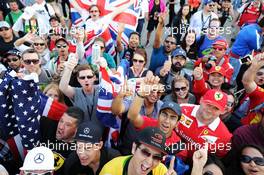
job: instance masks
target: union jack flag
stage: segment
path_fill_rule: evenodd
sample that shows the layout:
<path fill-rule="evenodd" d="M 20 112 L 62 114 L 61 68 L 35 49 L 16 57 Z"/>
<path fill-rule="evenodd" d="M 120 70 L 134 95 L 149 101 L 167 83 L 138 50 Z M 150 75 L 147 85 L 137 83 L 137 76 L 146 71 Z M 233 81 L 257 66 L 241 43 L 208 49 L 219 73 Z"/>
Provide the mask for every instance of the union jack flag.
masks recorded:
<path fill-rule="evenodd" d="M 137 26 L 137 19 L 139 15 L 139 7 L 138 0 L 135 0 L 134 5 L 132 5 L 126 10 L 118 15 L 112 20 L 108 21 L 106 17 L 104 23 L 109 24 L 107 28 L 98 30 L 96 32 L 92 32 L 91 38 L 85 43 L 85 47 L 87 50 L 92 42 L 96 37 L 100 36 L 104 38 L 106 42 L 106 51 L 112 55 L 115 55 L 115 50 L 114 41 L 116 40 L 118 29 L 118 23 L 122 23 L 126 24 L 124 33 L 122 35 L 122 42 L 127 45 L 128 43 L 128 38 L 131 32 L 135 31 Z M 85 22 L 89 15 L 88 9 L 89 9 L 91 5 L 95 4 L 99 7 L 100 11 L 100 17 L 106 16 L 115 10 L 119 7 L 125 4 L 130 2 L 130 0 L 70 0 L 71 9 L 71 13 L 73 24 L 77 26 L 83 26 Z"/>

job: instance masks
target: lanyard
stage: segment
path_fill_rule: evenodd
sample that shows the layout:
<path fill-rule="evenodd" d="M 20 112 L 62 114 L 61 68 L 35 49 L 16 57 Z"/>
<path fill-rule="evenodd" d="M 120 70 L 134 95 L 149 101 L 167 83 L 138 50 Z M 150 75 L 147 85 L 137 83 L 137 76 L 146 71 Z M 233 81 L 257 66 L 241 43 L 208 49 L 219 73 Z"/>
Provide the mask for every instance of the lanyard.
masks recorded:
<path fill-rule="evenodd" d="M 210 17 L 206 17 L 208 18 L 204 21 L 203 13 L 201 13 L 202 24 L 202 28 L 204 28 L 204 26 L 209 19 L 209 23 L 211 19 L 211 15 L 208 16 Z"/>

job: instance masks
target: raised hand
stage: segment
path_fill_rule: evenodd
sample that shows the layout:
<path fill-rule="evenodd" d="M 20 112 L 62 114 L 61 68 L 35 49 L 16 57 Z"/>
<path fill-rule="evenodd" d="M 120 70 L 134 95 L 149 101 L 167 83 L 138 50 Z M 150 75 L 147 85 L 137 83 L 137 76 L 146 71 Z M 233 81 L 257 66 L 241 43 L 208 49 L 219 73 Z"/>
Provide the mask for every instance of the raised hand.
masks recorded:
<path fill-rule="evenodd" d="M 160 75 L 163 77 L 168 74 L 171 69 L 171 65 L 172 65 L 171 59 L 169 59 L 166 61 L 165 62 L 161 70 L 160 71 Z"/>
<path fill-rule="evenodd" d="M 193 74 L 195 80 L 201 80 L 203 78 L 203 74 L 202 63 L 200 63 L 200 65 L 194 69 Z"/>
<path fill-rule="evenodd" d="M 68 61 L 64 63 L 64 66 L 71 70 L 72 70 L 76 67 L 74 66 L 77 66 L 78 62 L 78 59 L 76 55 L 72 53 L 71 53 L 68 58 Z"/>
<path fill-rule="evenodd" d="M 175 156 L 173 156 L 170 161 L 170 164 L 168 170 L 165 174 L 166 175 L 177 175 L 176 171 L 174 170 Z"/>

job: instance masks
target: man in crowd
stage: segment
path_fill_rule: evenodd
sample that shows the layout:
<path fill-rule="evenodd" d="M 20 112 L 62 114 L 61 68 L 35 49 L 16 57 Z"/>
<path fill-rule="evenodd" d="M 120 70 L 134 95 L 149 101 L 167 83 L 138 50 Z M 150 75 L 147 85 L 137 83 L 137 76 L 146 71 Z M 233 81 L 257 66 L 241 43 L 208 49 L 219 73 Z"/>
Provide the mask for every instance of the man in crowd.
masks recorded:
<path fill-rule="evenodd" d="M 0 52 L 0 56 L 2 56 L 8 51 L 12 49 L 13 49 L 14 45 L 14 42 L 19 38 L 16 38 L 10 26 L 7 22 L 3 21 L 0 21 L 0 43 L 1 47 Z"/>
<path fill-rule="evenodd" d="M 5 21 L 8 22 L 9 25 L 12 26 L 13 26 L 18 19 L 22 14 L 23 13 L 22 10 L 19 9 L 19 4 L 18 6 L 17 0 L 10 0 L 8 3 L 9 7 L 10 5 L 10 11 L 11 9 L 10 14 L 9 12 L 5 18 Z"/>
<path fill-rule="evenodd" d="M 118 157 L 112 160 L 105 165 L 100 173 L 100 175 L 112 174 L 119 175 L 125 174 L 130 175 L 137 175 L 148 174 L 150 173 L 154 175 L 176 175 L 176 173 L 173 169 L 174 162 L 175 158 L 171 159 L 170 166 L 168 170 L 161 162 L 161 161 L 166 153 L 165 150 L 165 142 L 166 138 L 164 133 L 160 129 L 153 127 L 148 127 L 139 132 L 137 139 L 137 141 L 133 143 L 132 154 L 134 155 L 124 156 Z"/>
<path fill-rule="evenodd" d="M 75 138 L 77 146 L 77 150 L 70 155 L 66 160 L 64 166 L 64 174 L 67 175 L 74 175 L 82 173 L 87 173 L 90 175 L 94 174 L 99 174 L 99 173 L 104 165 L 109 161 L 118 156 L 120 156 L 119 152 L 111 148 L 107 148 L 103 146 L 102 136 L 102 132 L 96 126 L 89 123 L 83 122 L 78 128 Z"/>
<path fill-rule="evenodd" d="M 13 50 L 9 50 L 5 55 L 6 61 L 8 65 L 8 67 L 16 72 L 20 72 L 22 67 L 21 54 L 17 49 L 11 49 Z"/>
<path fill-rule="evenodd" d="M 175 39 L 172 35 L 168 35 L 165 39 L 162 46 L 161 41 L 161 40 L 163 32 L 165 17 L 166 16 L 165 14 L 161 14 L 159 17 L 159 22 L 157 28 L 153 45 L 153 50 L 151 56 L 149 69 L 153 72 L 155 72 L 157 68 L 163 66 L 164 63 L 169 57 L 172 53 L 172 52 L 176 47 L 176 37 Z"/>
<path fill-rule="evenodd" d="M 205 143 L 209 143 L 209 152 L 214 153 L 220 157 L 224 157 L 229 150 L 231 149 L 231 145 L 230 140 L 232 136 L 224 124 L 219 117 L 220 115 L 224 113 L 227 102 L 227 95 L 221 91 L 215 90 L 208 90 L 205 94 L 200 101 L 200 105 L 182 104 L 181 106 L 183 114 L 178 126 L 177 131 L 179 135 L 187 144 L 188 154 L 188 158 L 191 158 L 194 151 L 202 147 Z"/>

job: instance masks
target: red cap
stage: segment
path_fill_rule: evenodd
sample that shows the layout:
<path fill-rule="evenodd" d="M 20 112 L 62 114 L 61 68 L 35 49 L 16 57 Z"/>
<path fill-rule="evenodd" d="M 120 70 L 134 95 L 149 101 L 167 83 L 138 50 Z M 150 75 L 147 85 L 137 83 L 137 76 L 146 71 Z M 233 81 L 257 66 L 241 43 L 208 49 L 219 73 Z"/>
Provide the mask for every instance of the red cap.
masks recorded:
<path fill-rule="evenodd" d="M 212 45 L 214 47 L 218 47 L 227 49 L 228 47 L 228 43 L 224 40 L 219 40 L 215 41 Z"/>
<path fill-rule="evenodd" d="M 219 109 L 220 109 L 220 111 L 224 112 L 227 102 L 227 95 L 221 91 L 213 89 L 209 90 L 208 90 L 201 99 L 201 102 L 213 105 Z"/>
<path fill-rule="evenodd" d="M 215 72 L 220 74 L 225 77 L 226 76 L 226 72 L 225 69 L 220 66 L 215 66 L 211 68 L 209 72 L 209 74 L 214 73 L 215 73 Z"/>

